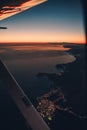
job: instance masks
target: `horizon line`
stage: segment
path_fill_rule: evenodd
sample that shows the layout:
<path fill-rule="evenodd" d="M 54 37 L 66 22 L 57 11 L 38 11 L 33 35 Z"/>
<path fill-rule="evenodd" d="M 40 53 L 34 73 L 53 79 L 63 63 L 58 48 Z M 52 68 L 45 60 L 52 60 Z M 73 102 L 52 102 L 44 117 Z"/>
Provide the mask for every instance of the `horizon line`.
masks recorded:
<path fill-rule="evenodd" d="M 87 44 L 84 42 L 85 43 L 77 42 L 0 42 L 0 46 L 2 44 L 65 44 L 63 43 L 68 44 Z"/>

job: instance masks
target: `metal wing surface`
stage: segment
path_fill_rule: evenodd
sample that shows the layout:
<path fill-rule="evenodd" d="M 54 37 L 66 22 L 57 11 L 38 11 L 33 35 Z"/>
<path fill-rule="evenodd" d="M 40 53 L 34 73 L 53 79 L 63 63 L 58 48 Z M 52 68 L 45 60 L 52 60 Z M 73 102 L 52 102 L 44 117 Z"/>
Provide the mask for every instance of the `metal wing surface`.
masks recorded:
<path fill-rule="evenodd" d="M 48 0 L 0 0 L 0 20 L 2 20 L 11 16 L 17 14 L 26 10 L 37 5 L 42 3 Z"/>

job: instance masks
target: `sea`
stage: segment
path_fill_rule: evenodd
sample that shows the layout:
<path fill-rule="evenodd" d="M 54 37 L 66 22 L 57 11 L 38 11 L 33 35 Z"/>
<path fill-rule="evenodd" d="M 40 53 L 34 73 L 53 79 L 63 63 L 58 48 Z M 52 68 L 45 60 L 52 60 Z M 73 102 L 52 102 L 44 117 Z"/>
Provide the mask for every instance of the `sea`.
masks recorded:
<path fill-rule="evenodd" d="M 53 83 L 47 78 L 45 78 L 41 79 L 37 78 L 37 74 L 40 73 L 58 73 L 58 69 L 57 71 L 56 66 L 58 64 L 66 64 L 72 62 L 76 60 L 74 56 L 73 55 L 69 53 L 70 48 L 66 48 L 61 44 L 25 44 L 22 43 L 18 44 L 1 44 L 0 47 L 0 59 L 2 60 L 16 80 L 25 93 L 30 99 L 33 105 L 35 106 L 36 100 L 36 98 L 42 95 L 47 92 L 50 88 L 50 85 Z M 27 124 L 23 117 L 11 98 L 5 85 L 0 81 L 0 124 L 0 130 L 6 130 L 4 129 L 11 130 L 26 130 L 27 128 Z"/>

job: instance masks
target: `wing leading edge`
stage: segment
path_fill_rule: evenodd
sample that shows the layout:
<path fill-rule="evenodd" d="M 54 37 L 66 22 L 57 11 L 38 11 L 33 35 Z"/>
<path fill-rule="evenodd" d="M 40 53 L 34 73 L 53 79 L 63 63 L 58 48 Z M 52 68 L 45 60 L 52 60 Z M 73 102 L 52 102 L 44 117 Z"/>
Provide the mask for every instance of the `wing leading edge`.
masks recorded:
<path fill-rule="evenodd" d="M 0 61 L 0 77 L 4 83 L 5 83 L 10 94 L 10 95 L 14 101 L 24 117 L 26 121 L 32 129 L 33 130 L 50 130 L 50 128 L 48 126 L 40 116 L 39 114 L 29 99 L 18 84 L 7 68 L 6 65 L 5 66 L 1 60 Z"/>

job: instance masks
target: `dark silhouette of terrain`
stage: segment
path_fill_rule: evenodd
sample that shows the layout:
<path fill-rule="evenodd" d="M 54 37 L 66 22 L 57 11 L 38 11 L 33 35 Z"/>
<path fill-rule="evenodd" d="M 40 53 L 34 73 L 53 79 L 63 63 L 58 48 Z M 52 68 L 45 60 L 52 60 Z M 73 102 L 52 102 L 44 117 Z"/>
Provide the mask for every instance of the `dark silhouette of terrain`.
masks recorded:
<path fill-rule="evenodd" d="M 59 73 L 38 73 L 37 77 L 46 77 L 53 83 L 52 87 L 55 89 L 56 88 L 61 88 L 62 91 L 68 101 L 69 105 L 72 107 L 72 111 L 71 113 L 69 112 L 58 110 L 55 111 L 55 117 L 54 115 L 52 122 L 51 120 L 50 126 L 52 129 L 53 130 L 58 130 L 58 129 L 62 130 L 66 129 L 67 130 L 86 130 L 87 114 L 86 96 L 87 92 L 86 85 L 86 63 L 85 50 L 86 46 L 84 45 L 82 45 L 64 44 L 64 47 L 67 47 L 72 49 L 67 52 L 75 56 L 76 60 L 71 63 L 63 64 L 57 64 L 56 67 L 58 71 L 59 69 Z M 50 98 L 50 95 L 49 98 L 52 101 L 51 99 L 55 99 L 56 95 L 52 95 L 54 96 Z M 61 106 L 64 109 L 62 102 L 61 103 L 60 102 Z M 76 113 L 77 114 L 72 114 L 72 113 Z"/>

